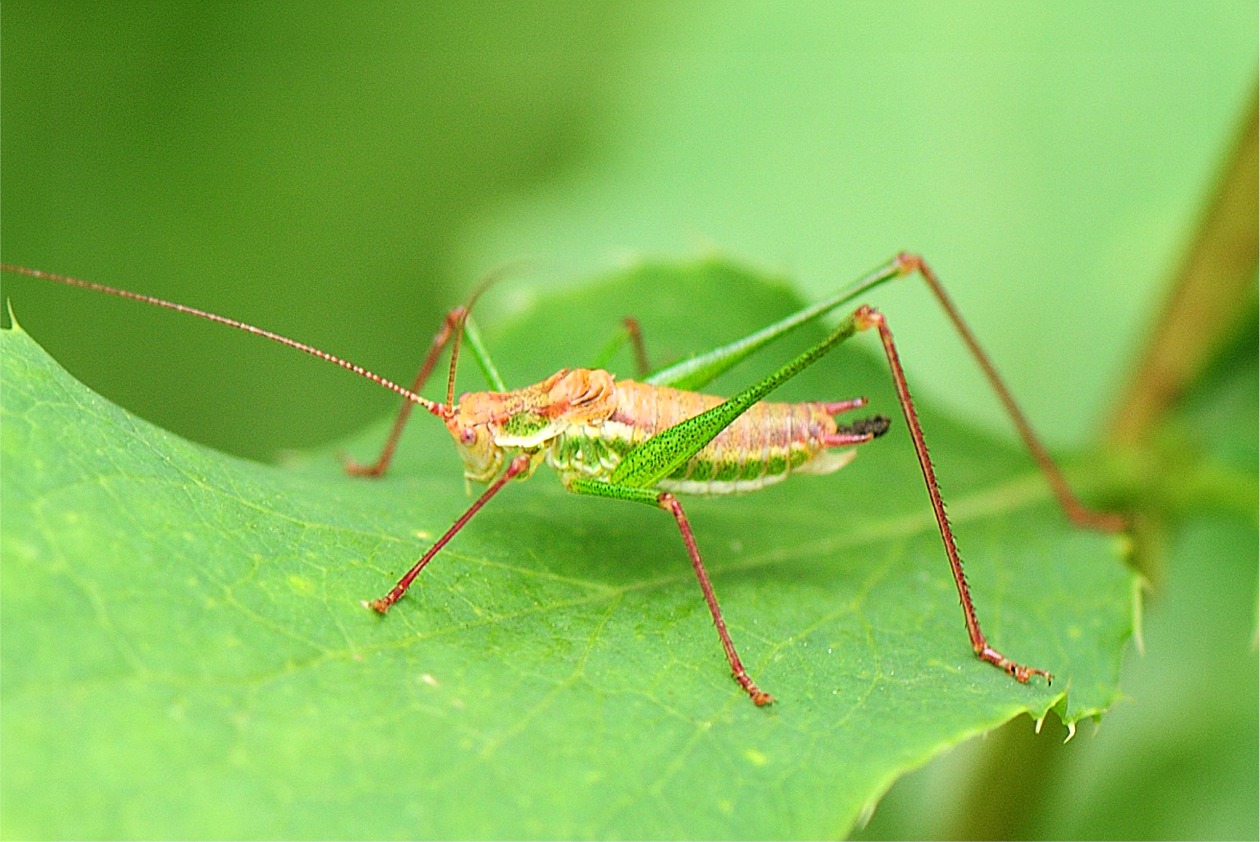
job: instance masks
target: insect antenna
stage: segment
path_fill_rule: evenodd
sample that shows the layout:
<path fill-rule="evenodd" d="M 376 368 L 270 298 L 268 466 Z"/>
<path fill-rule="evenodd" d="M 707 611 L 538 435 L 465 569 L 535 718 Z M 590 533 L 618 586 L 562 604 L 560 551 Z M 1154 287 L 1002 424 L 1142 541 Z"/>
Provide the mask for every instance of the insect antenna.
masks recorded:
<path fill-rule="evenodd" d="M 454 311 L 450 317 L 454 331 L 451 350 L 446 401 L 447 412 L 453 412 L 457 363 L 467 320 L 474 305 L 485 292 L 512 272 L 520 269 L 524 261 L 517 260 L 500 266 L 492 270 L 484 277 L 473 291 L 466 303 Z"/>
<path fill-rule="evenodd" d="M 200 318 L 268 339 L 279 344 L 298 350 L 339 366 L 396 393 L 412 403 L 418 404 L 434 415 L 446 418 L 448 409 L 357 364 L 309 345 L 253 325 L 188 306 L 147 295 L 58 274 L 7 263 L 0 263 L 0 270 L 128 299 Z"/>

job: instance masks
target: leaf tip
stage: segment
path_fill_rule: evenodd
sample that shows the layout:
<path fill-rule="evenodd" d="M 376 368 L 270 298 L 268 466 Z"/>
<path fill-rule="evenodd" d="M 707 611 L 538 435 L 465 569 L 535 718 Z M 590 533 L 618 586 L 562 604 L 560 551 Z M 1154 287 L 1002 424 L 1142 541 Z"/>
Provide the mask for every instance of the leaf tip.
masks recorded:
<path fill-rule="evenodd" d="M 21 327 L 16 317 L 12 300 L 5 297 L 4 305 L 3 319 L 0 319 L 0 329 L 9 330 L 17 330 L 20 334 L 25 332 Z"/>
<path fill-rule="evenodd" d="M 874 815 L 880 800 L 879 798 L 875 798 L 864 803 L 856 820 L 856 827 L 865 829 Z"/>

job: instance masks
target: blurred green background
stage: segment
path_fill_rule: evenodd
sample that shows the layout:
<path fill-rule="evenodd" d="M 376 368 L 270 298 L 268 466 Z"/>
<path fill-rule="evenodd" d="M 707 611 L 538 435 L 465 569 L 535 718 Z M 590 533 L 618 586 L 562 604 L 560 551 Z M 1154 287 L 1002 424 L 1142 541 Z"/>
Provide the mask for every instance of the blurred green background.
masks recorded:
<path fill-rule="evenodd" d="M 410 376 L 443 313 L 486 271 L 509 260 L 529 259 L 485 304 L 485 318 L 518 305 L 535 290 L 643 257 L 724 253 L 790 276 L 808 296 L 821 295 L 906 247 L 932 259 L 1040 429 L 1061 448 L 1093 441 L 1189 239 L 1256 85 L 1257 13 L 1254 2 L 1018 7 L 997 3 L 676 4 L 204 5 L 8 2 L 3 12 L 0 120 L 0 240 L 4 259 L 147 292 L 267 326 L 402 380 Z M 1060 749 L 1061 733 L 1030 740 L 1027 726 L 949 756 L 898 786 L 865 832 L 873 836 L 980 834 L 964 817 L 987 768 L 1029 770 L 1034 805 L 1018 833 L 1055 836 L 1256 836 L 1255 520 L 1210 512 L 1184 520 L 1170 541 L 1168 577 L 1148 616 L 1148 654 L 1131 662 L 1133 702 Z M 211 325 L 6 275 L 2 291 L 24 326 L 85 383 L 162 425 L 234 453 L 261 458 L 335 439 L 391 411 L 393 399 L 335 369 Z M 902 346 L 915 391 L 982 425 L 1008 429 L 923 291 L 909 285 L 878 295 Z M 557 366 L 590 358 L 559 335 L 538 338 L 554 348 Z M 1222 382 L 1245 396 L 1246 374 Z M 1240 353 L 1254 372 L 1254 341 Z"/>

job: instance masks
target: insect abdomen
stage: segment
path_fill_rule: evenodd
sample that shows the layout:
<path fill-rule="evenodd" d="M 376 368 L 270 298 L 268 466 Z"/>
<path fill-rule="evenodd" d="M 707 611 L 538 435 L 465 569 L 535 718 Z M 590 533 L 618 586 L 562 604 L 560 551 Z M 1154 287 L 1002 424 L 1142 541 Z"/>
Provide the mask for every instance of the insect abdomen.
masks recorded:
<path fill-rule="evenodd" d="M 838 469 L 852 459 L 856 450 L 832 451 L 824 443 L 825 436 L 836 432 L 835 420 L 819 405 L 811 403 L 764 403 L 757 403 L 661 484 L 663 489 L 680 493 L 714 495 L 753 491 L 784 480 L 792 473 L 828 473 Z"/>
<path fill-rule="evenodd" d="M 782 480 L 792 473 L 828 473 L 846 465 L 856 451 L 829 451 L 824 439 L 836 433 L 836 422 L 820 403 L 760 403 L 753 406 L 659 485 L 664 490 L 680 493 L 714 495 L 753 491 Z M 630 449 L 659 432 L 723 402 L 724 398 L 623 380 L 617 381 L 617 408 L 603 424 L 572 429 L 554 443 L 548 459 L 562 473 L 606 478 Z"/>

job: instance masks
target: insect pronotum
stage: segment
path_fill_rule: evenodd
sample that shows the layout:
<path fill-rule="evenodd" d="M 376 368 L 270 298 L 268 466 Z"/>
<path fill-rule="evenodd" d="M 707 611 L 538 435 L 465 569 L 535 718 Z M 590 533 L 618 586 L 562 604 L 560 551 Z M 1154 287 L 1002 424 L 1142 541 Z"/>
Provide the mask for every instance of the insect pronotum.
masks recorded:
<path fill-rule="evenodd" d="M 643 380 L 618 379 L 601 368 L 562 369 L 537 384 L 509 391 L 502 382 L 468 314 L 486 284 L 446 316 L 411 386 L 406 388 L 339 357 L 253 325 L 149 296 L 25 267 L 0 263 L 5 271 L 126 298 L 199 317 L 266 338 L 341 366 L 404 397 L 404 403 L 376 461 L 369 465 L 345 464 L 350 475 L 373 477 L 386 472 L 410 412 L 417 405 L 442 421 L 453 438 L 468 480 L 487 486 L 476 500 L 383 597 L 362 603 L 382 615 L 403 596 L 424 567 L 510 480 L 528 478 L 544 462 L 553 468 L 568 491 L 655 506 L 668 512 L 676 522 L 735 680 L 758 706 L 774 700 L 748 674 L 730 637 L 679 494 L 713 495 L 754 491 L 798 473 L 829 474 L 851 461 L 859 446 L 883 435 L 891 422 L 881 415 L 841 425 L 834 416 L 866 406 L 866 399 L 773 404 L 764 397 L 854 334 L 874 329 L 880 337 L 962 606 L 967 633 L 976 656 L 1024 683 L 1034 676 L 1053 679 L 1049 671 L 1015 662 L 991 646 L 981 629 L 908 385 L 886 318 L 871 306 L 859 305 L 821 341 L 728 400 L 695 391 L 762 346 L 891 279 L 917 273 L 932 291 L 993 387 L 1068 518 L 1079 526 L 1109 531 L 1124 529 L 1123 517 L 1090 509 L 1079 502 L 929 266 L 918 256 L 904 252 L 835 295 L 737 341 L 649 374 L 637 323 L 627 318 L 624 338 L 634 345 Z M 461 341 L 465 339 L 494 390 L 468 393 L 455 400 L 455 368 Z M 444 403 L 426 399 L 419 394 L 448 344 L 451 358 Z"/>

